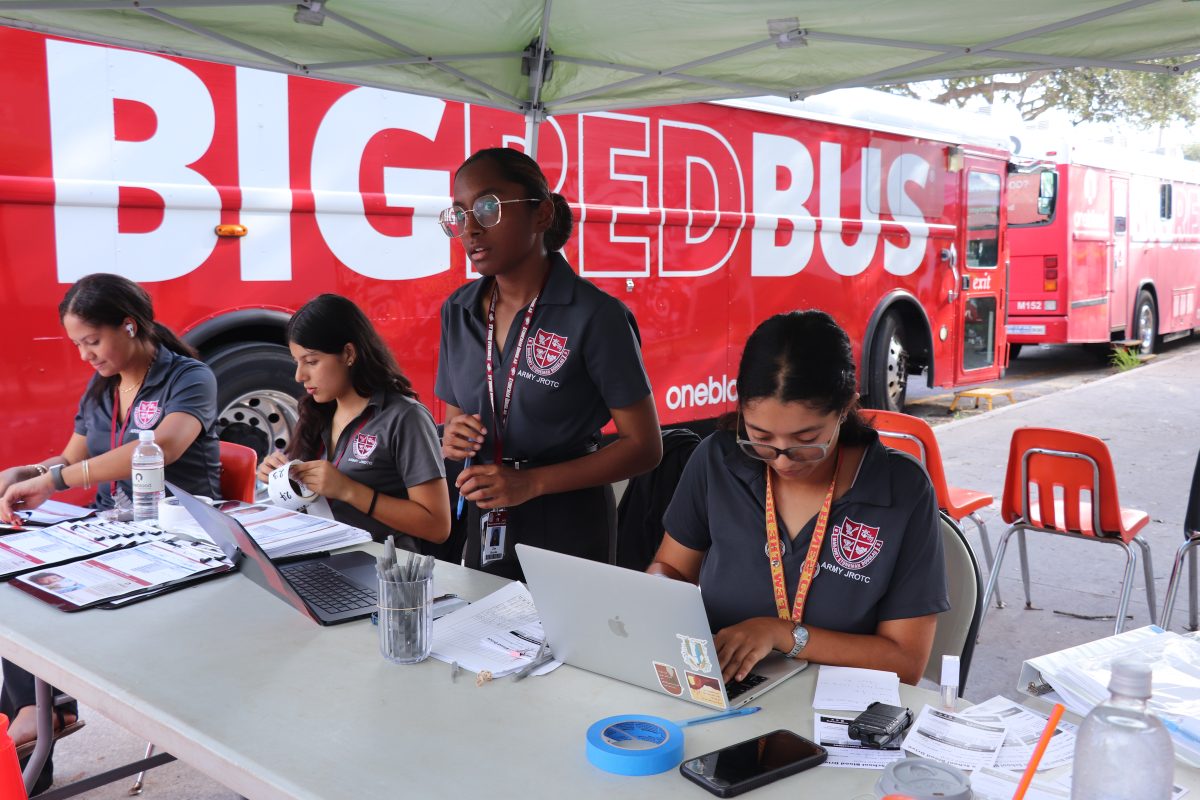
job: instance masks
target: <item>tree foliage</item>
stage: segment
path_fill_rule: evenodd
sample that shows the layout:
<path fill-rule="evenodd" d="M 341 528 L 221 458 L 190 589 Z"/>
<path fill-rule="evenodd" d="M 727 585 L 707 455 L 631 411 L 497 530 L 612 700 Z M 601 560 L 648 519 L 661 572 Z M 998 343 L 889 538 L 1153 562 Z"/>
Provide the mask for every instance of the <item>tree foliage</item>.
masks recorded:
<path fill-rule="evenodd" d="M 1168 125 L 1174 122 L 1195 123 L 1200 116 L 1200 69 L 1180 74 L 1138 72 L 1121 70 L 1073 68 L 979 77 L 954 78 L 922 84 L 909 84 L 887 87 L 892 92 L 962 107 L 975 98 L 982 98 L 990 102 L 1000 99 L 1015 103 L 1025 120 L 1029 121 L 1052 109 L 1064 110 L 1073 122 L 1121 122 L 1145 129 Z M 933 97 L 929 96 L 928 86 L 933 86 Z"/>

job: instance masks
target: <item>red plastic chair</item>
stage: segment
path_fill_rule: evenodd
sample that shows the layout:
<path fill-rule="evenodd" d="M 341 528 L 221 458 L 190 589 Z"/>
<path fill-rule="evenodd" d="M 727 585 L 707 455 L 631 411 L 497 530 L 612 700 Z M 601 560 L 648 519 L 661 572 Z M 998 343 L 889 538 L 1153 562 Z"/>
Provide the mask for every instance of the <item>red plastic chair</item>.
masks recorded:
<path fill-rule="evenodd" d="M 885 445 L 914 456 L 925 466 L 934 489 L 939 508 L 961 526 L 963 518 L 969 518 L 978 529 L 987 566 L 991 571 L 994 559 L 985 524 L 977 511 L 994 503 L 994 497 L 984 492 L 949 485 L 946 479 L 938 442 L 931 427 L 919 418 L 896 412 L 863 409 L 859 412 L 875 427 Z M 996 592 L 997 607 L 1004 607 L 998 592 Z"/>
<path fill-rule="evenodd" d="M 255 499 L 255 482 L 258 459 L 255 449 L 242 445 L 223 441 L 220 444 L 220 464 L 221 468 L 220 483 L 222 498 L 228 500 L 237 500 L 248 503 L 253 503 Z"/>
<path fill-rule="evenodd" d="M 1009 537 L 1016 532 L 1035 531 L 1087 541 L 1119 545 L 1125 552 L 1127 558 L 1114 634 L 1120 633 L 1123 628 L 1138 558 L 1137 550 L 1129 545 L 1134 542 L 1142 552 L 1148 605 L 1152 624 L 1157 616 L 1150 548 L 1138 532 L 1150 521 L 1146 512 L 1120 507 L 1113 463 L 1106 445 L 1096 437 L 1064 430 L 1041 428 L 1021 428 L 1013 432 L 1000 514 L 1010 526 L 1001 538 L 985 595 L 985 605 L 996 585 Z M 1023 534 L 1018 540 L 1027 609 L 1032 607 L 1027 553 Z"/>
<path fill-rule="evenodd" d="M 22 772 L 13 742 L 8 733 L 9 719 L 5 716 L 0 714 L 0 798 L 7 800 L 25 800 L 26 794 Z"/>

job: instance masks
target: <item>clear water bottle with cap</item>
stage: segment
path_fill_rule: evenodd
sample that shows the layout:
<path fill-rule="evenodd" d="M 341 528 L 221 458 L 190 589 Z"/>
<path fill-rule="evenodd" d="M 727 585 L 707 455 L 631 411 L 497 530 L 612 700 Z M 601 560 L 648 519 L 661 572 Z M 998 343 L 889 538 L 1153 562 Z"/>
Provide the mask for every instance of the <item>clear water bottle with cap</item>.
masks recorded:
<path fill-rule="evenodd" d="M 1079 729 L 1076 743 L 1071 797 L 1075 800 L 1167 800 L 1171 797 L 1174 767 L 1173 743 L 1162 722 L 1147 711 L 1147 701 L 1151 696 L 1152 670 L 1146 663 L 1124 660 L 1113 664 L 1109 686 L 1110 700 L 1092 709 Z"/>
<path fill-rule="evenodd" d="M 134 521 L 156 521 L 158 517 L 158 504 L 165 497 L 164 484 L 165 460 L 163 450 L 156 444 L 153 430 L 142 430 L 139 435 L 139 440 L 132 457 L 132 473 L 131 478 L 133 493 Z"/>

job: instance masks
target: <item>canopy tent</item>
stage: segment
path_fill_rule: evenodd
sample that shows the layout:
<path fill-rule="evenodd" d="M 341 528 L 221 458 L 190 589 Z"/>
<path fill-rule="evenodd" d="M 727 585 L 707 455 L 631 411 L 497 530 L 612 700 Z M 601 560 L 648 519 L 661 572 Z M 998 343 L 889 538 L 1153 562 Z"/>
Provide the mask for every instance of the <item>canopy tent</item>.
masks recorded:
<path fill-rule="evenodd" d="M 1170 74 L 1200 68 L 1200 0 L 1004 0 L 881 0 L 850 2 L 807 0 L 448 0 L 438 3 L 403 0 L 304 0 L 299 4 L 267 0 L 0 0 L 0 24 L 144 50 L 428 95 L 524 112 L 532 137 L 544 115 L 766 95 L 797 99 L 837 88 L 1060 67 L 1107 67 Z M 1172 66 L 1148 62 L 1171 57 L 1186 59 Z"/>

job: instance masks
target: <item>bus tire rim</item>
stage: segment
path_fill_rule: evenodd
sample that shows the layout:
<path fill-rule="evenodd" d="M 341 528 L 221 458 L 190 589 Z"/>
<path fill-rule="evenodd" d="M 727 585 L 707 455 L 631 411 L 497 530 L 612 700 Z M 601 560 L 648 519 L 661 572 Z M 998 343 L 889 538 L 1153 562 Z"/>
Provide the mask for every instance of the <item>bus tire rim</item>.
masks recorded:
<path fill-rule="evenodd" d="M 888 345 L 887 368 L 888 375 L 887 388 L 889 407 L 896 408 L 904 389 L 906 378 L 907 357 L 902 343 L 898 336 L 892 336 Z"/>
<path fill-rule="evenodd" d="M 220 439 L 250 446 L 259 452 L 259 459 L 276 450 L 286 450 L 298 416 L 298 406 L 295 398 L 283 392 L 266 389 L 260 389 L 240 395 L 225 406 L 218 416 L 216 431 Z"/>
<path fill-rule="evenodd" d="M 1139 310 L 1139 316 L 1138 323 L 1141 352 L 1146 355 L 1151 352 L 1154 333 L 1154 316 L 1152 307 L 1149 302 L 1143 302 Z"/>

